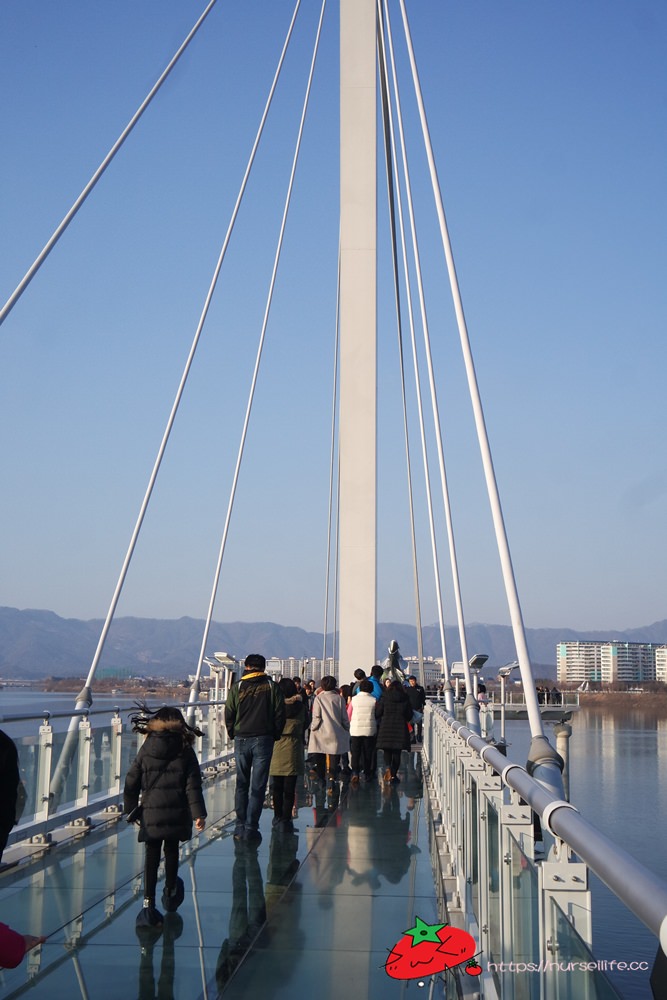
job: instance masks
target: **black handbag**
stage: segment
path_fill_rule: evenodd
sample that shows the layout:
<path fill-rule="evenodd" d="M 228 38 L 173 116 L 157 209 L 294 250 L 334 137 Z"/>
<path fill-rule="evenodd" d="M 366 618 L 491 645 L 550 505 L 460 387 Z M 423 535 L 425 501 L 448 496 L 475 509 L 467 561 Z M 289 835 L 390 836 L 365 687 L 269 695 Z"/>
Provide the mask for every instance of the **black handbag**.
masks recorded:
<path fill-rule="evenodd" d="M 128 824 L 140 823 L 143 811 L 143 807 L 141 803 L 139 803 L 126 815 L 126 820 Z M 160 776 L 164 773 L 169 762 L 166 763 L 159 771 L 149 786 L 141 792 L 142 800 L 146 793 L 152 789 L 155 785 Z"/>

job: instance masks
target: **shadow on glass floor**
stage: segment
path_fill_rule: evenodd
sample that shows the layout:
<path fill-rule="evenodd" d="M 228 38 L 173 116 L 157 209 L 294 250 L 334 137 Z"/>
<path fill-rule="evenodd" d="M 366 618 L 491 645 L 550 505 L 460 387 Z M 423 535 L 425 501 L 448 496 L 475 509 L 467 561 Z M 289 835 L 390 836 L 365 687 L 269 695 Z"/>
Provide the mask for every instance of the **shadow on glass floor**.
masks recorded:
<path fill-rule="evenodd" d="M 271 832 L 272 812 L 265 808 L 261 826 L 264 839 L 259 848 L 235 845 L 232 836 L 233 778 L 207 785 L 208 829 L 183 847 L 180 872 L 186 887 L 186 899 L 177 914 L 166 916 L 163 931 L 137 934 L 134 923 L 142 900 L 143 847 L 136 842 L 136 830 L 119 823 L 105 836 L 91 836 L 25 867 L 0 875 L 0 918 L 23 932 L 48 934 L 47 943 L 30 954 L 19 969 L 0 971 L 0 996 L 115 998 L 137 995 L 143 1000 L 239 997 L 254 989 L 271 998 L 317 987 L 318 997 L 390 997 L 404 991 L 407 984 L 390 979 L 383 968 L 390 948 L 419 917 L 430 924 L 439 920 L 429 857 L 430 818 L 422 794 L 421 761 L 417 754 L 404 754 L 400 785 L 386 786 L 374 781 L 354 788 L 341 781 L 326 787 L 307 777 L 299 791 L 294 833 Z"/>

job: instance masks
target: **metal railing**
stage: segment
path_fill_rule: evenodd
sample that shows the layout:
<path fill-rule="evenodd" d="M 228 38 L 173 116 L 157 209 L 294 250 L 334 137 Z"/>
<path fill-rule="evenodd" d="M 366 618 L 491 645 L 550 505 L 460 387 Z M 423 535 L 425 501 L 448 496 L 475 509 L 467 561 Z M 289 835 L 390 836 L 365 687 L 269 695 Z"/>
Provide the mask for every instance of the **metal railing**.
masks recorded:
<path fill-rule="evenodd" d="M 87 709 L 0 716 L 0 724 L 17 745 L 22 786 L 19 821 L 10 834 L 2 862 L 6 863 L 44 850 L 46 846 L 84 834 L 93 827 L 117 821 L 121 817 L 124 776 L 145 737 L 132 732 L 128 720 L 129 714 L 137 711 L 136 704 L 95 710 Z M 211 776 L 230 767 L 234 755 L 224 726 L 224 701 L 199 701 L 194 704 L 195 724 L 203 733 L 193 745 L 204 773 Z M 78 739 L 72 756 L 64 765 L 64 780 L 59 794 L 53 794 L 53 779 L 56 767 L 63 767 L 62 752 L 67 732 L 57 724 L 78 716 Z M 34 721 L 36 731 L 25 735 L 16 735 L 30 728 Z M 174 707 L 186 708 L 187 702 L 177 702 Z"/>
<path fill-rule="evenodd" d="M 508 760 L 494 745 L 477 736 L 437 705 L 429 704 L 424 715 L 424 748 L 436 825 L 437 861 L 450 919 L 460 922 L 478 941 L 485 960 L 480 996 L 508 1000 L 548 996 L 609 998 L 619 996 L 592 956 L 592 914 L 589 872 L 594 872 L 623 903 L 655 934 L 664 953 L 667 949 L 667 884 L 587 822 L 569 802 L 555 798 L 521 766 Z M 563 971 L 557 990 L 549 985 Z"/>

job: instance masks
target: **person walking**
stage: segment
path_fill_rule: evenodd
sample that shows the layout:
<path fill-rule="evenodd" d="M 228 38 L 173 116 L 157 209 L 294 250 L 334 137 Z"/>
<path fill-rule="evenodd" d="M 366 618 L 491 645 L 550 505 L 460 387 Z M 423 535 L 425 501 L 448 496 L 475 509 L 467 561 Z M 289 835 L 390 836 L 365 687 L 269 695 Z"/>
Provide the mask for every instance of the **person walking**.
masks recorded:
<path fill-rule="evenodd" d="M 234 740 L 236 768 L 236 782 L 235 799 L 236 823 L 233 836 L 236 841 L 242 840 L 249 844 L 260 844 L 262 837 L 258 828 L 269 776 L 269 770 L 275 742 L 281 737 L 286 719 L 285 702 L 281 690 L 265 673 L 266 661 L 262 654 L 249 654 L 245 660 L 243 673 L 238 683 L 231 688 L 225 707 L 225 723 L 229 738 Z"/>
<path fill-rule="evenodd" d="M 9 835 L 16 822 L 17 803 L 20 780 L 17 748 L 13 740 L 4 731 L 0 730 L 0 862 L 8 840 Z"/>
<path fill-rule="evenodd" d="M 380 699 L 383 690 L 382 677 L 383 669 L 379 664 L 375 664 L 371 668 L 369 679 L 372 685 L 372 694 L 376 699 Z"/>
<path fill-rule="evenodd" d="M 408 724 L 412 717 L 412 709 L 406 692 L 401 682 L 397 680 L 391 681 L 387 678 L 387 683 L 379 700 L 376 705 L 376 717 L 378 721 L 377 746 L 383 750 L 385 764 L 384 781 L 396 784 L 399 780 L 398 775 L 402 751 L 410 749 L 410 737 Z"/>
<path fill-rule="evenodd" d="M 313 758 L 315 772 L 323 782 L 326 775 L 330 780 L 334 779 L 340 755 L 347 753 L 350 747 L 349 730 L 350 725 L 345 702 L 337 689 L 337 682 L 335 677 L 328 675 L 321 679 L 321 693 L 317 695 L 313 703 L 311 729 L 308 747 L 309 756 Z"/>
<path fill-rule="evenodd" d="M 362 770 L 364 780 L 368 781 L 372 776 L 377 727 L 375 712 L 377 700 L 372 693 L 372 683 L 365 678 L 360 681 L 358 693 L 352 697 L 348 710 L 350 721 L 350 739 L 352 775 L 351 779 L 352 785 L 358 785 Z"/>
<path fill-rule="evenodd" d="M 128 816 L 128 822 L 136 822 L 139 826 L 138 841 L 145 844 L 144 888 L 143 907 L 137 918 L 137 927 L 162 928 L 163 918 L 155 903 L 158 870 L 163 847 L 165 862 L 165 886 L 161 903 L 168 912 L 175 912 L 184 897 L 184 884 L 178 875 L 179 842 L 191 839 L 193 826 L 200 832 L 204 829 L 207 814 L 203 796 L 200 766 L 193 745 L 195 737 L 202 735 L 201 731 L 188 725 L 179 709 L 165 705 L 154 712 L 142 705 L 139 713 L 131 717 L 132 730 L 147 736 L 127 773 L 124 788 L 124 811 Z"/>
<path fill-rule="evenodd" d="M 305 773 L 303 734 L 306 721 L 306 708 L 301 695 L 292 679 L 283 677 L 278 684 L 285 701 L 286 721 L 280 739 L 274 744 L 269 773 L 272 779 L 272 784 L 274 819 L 272 825 L 274 829 L 290 832 L 294 831 L 292 816 L 295 801 L 297 779 Z"/>
<path fill-rule="evenodd" d="M 422 743 L 423 735 L 423 714 L 426 701 L 426 694 L 424 688 L 417 683 L 417 678 L 413 675 L 408 676 L 408 685 L 406 692 L 413 711 L 413 726 L 412 743 Z"/>

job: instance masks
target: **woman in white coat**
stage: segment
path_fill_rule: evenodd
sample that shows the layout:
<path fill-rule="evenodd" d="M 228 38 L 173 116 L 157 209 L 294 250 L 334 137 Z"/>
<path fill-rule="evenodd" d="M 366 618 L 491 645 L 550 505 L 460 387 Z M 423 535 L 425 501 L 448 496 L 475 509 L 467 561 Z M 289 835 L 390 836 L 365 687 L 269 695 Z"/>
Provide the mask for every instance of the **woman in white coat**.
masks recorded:
<path fill-rule="evenodd" d="M 322 780 L 327 776 L 332 780 L 335 776 L 339 755 L 350 752 L 349 723 L 345 702 L 337 690 L 337 680 L 332 676 L 325 676 L 321 682 L 322 691 L 318 694 L 313 703 L 312 718 L 308 748 L 308 754 L 312 758 L 317 776 Z"/>

